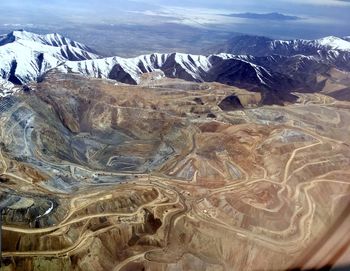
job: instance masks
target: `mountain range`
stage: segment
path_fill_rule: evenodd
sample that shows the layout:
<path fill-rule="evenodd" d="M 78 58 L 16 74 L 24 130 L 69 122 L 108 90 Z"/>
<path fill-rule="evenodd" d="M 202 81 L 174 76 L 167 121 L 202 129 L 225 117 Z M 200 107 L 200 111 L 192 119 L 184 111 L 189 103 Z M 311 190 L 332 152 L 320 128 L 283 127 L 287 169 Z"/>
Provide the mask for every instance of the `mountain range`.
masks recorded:
<path fill-rule="evenodd" d="M 328 83 L 337 84 L 337 89 L 330 94 L 334 96 L 338 90 L 342 93 L 341 97 L 347 99 L 348 95 L 343 96 L 344 90 L 348 86 L 344 79 L 334 78 L 334 70 L 345 73 L 350 72 L 350 43 L 348 38 L 327 37 L 316 40 L 273 40 L 265 37 L 245 36 L 234 37 L 225 44 L 220 44 L 205 55 L 195 55 L 175 53 L 163 54 L 157 53 L 130 58 L 113 57 L 103 58 L 95 51 L 87 46 L 57 34 L 39 35 L 21 30 L 12 32 L 6 35 L 0 36 L 0 74 L 2 79 L 0 83 L 1 95 L 10 94 L 8 81 L 11 87 L 25 84 L 40 79 L 49 70 L 56 69 L 65 73 L 73 72 L 90 77 L 110 79 L 127 84 L 139 84 L 142 74 L 155 71 L 161 71 L 166 77 L 198 82 L 216 82 L 240 87 L 253 91 L 258 91 L 262 93 L 264 103 L 271 104 L 277 104 L 295 99 L 292 92 L 316 92 L 323 91 Z"/>
<path fill-rule="evenodd" d="M 16 84 L 23 84 L 36 79 L 50 69 L 56 67 L 61 63 L 68 60 L 77 61 L 81 60 L 94 59 L 99 57 L 93 50 L 82 44 L 69 39 L 57 34 L 39 35 L 24 31 L 14 31 L 6 35 L 0 36 L 0 73 L 2 78 Z"/>
<path fill-rule="evenodd" d="M 275 12 L 271 13 L 254 13 L 249 12 L 245 13 L 236 13 L 225 15 L 231 17 L 250 19 L 259 20 L 263 20 L 282 21 L 290 21 L 303 19 L 300 17 L 294 16 L 282 14 L 282 13 Z"/>
<path fill-rule="evenodd" d="M 219 44 L 214 47 L 209 49 L 210 53 L 217 52 L 224 52 L 234 54 L 247 54 L 257 56 L 266 56 L 274 54 L 289 56 L 299 54 L 308 55 L 317 55 L 321 52 L 335 51 L 345 53 L 350 51 L 349 37 L 345 37 L 341 38 L 333 36 L 324 37 L 320 39 L 312 40 L 297 39 L 293 40 L 274 40 L 267 37 L 244 35 L 240 35 L 232 38 L 223 44 Z"/>

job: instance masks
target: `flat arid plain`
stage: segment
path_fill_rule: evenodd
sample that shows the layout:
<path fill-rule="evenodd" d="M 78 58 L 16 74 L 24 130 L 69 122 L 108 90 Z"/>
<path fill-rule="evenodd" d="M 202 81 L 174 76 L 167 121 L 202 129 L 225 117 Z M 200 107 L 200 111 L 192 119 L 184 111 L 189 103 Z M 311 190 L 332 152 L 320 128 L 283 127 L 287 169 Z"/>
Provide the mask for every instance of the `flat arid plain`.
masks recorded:
<path fill-rule="evenodd" d="M 174 79 L 160 79 L 158 74 L 145 74 L 142 83 L 137 86 L 125 85 L 106 80 L 90 79 L 73 74 L 63 75 L 56 71 L 50 71 L 40 83 L 31 83 L 26 92 L 0 99 L 0 166 L 1 196 L 7 207 L 2 209 L 2 270 L 74 270 L 79 271 L 130 270 L 283 270 L 297 268 L 320 268 L 326 265 L 346 263 L 345 252 L 349 249 L 350 155 L 350 102 L 340 101 L 321 94 L 295 94 L 298 98 L 297 102 L 278 106 L 257 106 L 262 99 L 261 94 L 215 83 L 192 83 Z"/>

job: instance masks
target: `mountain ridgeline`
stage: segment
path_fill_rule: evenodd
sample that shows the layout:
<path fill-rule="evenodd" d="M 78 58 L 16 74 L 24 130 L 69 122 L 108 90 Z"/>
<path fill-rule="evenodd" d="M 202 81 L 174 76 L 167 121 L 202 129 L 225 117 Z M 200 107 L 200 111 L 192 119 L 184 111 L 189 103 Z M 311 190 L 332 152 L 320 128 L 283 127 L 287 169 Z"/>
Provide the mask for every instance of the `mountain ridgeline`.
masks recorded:
<path fill-rule="evenodd" d="M 294 40 L 286 41 L 269 39 L 264 37 L 244 36 L 235 37 L 226 43 L 211 49 L 212 54 L 205 55 L 195 55 L 175 53 L 163 54 L 157 53 L 130 58 L 113 57 L 103 58 L 95 51 L 87 46 L 64 37 L 58 34 L 40 35 L 24 31 L 16 31 L 0 37 L 0 71 L 2 82 L 9 82 L 16 85 L 25 84 L 37 80 L 46 74 L 49 70 L 56 69 L 64 73 L 77 73 L 89 77 L 110 79 L 127 84 L 139 84 L 143 74 L 156 71 L 161 72 L 167 77 L 197 82 L 215 82 L 235 86 L 262 93 L 262 104 L 279 104 L 296 99 L 292 92 L 324 92 L 328 95 L 347 100 L 349 95 L 344 95 L 348 87 L 348 77 L 339 75 L 350 71 L 350 43 L 347 38 L 328 37 L 317 40 Z M 11 93 L 3 87 L 9 84 L 0 84 L 0 93 Z M 326 88 L 329 84 L 336 85 L 330 93 Z"/>

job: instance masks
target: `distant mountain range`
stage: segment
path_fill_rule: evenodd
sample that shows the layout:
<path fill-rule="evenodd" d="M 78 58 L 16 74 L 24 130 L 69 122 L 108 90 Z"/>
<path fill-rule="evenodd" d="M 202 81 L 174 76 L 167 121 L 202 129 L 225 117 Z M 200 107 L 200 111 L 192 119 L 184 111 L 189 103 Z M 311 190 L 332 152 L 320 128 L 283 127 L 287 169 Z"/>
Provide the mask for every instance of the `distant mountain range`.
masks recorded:
<path fill-rule="evenodd" d="M 328 37 L 317 40 L 294 40 L 288 41 L 274 40 L 263 37 L 242 36 L 236 37 L 224 44 L 218 45 L 214 53 L 207 56 L 175 53 L 143 55 L 135 58 L 124 58 L 116 57 L 102 58 L 92 49 L 82 44 L 66 38 L 58 34 L 40 35 L 24 31 L 15 31 L 7 35 L 0 37 L 0 73 L 3 80 L 18 85 L 23 84 L 40 79 L 48 70 L 55 69 L 65 73 L 73 72 L 86 76 L 100 78 L 106 78 L 129 84 L 139 84 L 142 74 L 155 71 L 162 71 L 166 77 L 199 82 L 216 82 L 241 87 L 253 91 L 258 91 L 263 93 L 263 103 L 280 103 L 295 99 L 291 92 L 317 92 L 323 89 L 332 68 L 350 72 L 350 43 L 346 38 Z M 2 95 L 10 93 L 3 82 L 0 86 Z M 322 74 L 323 79 L 319 80 Z"/>
<path fill-rule="evenodd" d="M 263 20 L 282 21 L 291 21 L 303 19 L 300 17 L 288 15 L 283 14 L 275 12 L 271 13 L 253 13 L 247 12 L 249 13 L 235 13 L 226 15 L 226 16 L 233 17 L 258 20 Z"/>
<path fill-rule="evenodd" d="M 276 55 L 290 56 L 300 54 L 308 56 L 313 55 L 318 55 L 323 52 L 324 53 L 331 51 L 336 51 L 340 53 L 350 53 L 350 37 L 339 38 L 332 36 L 321 38 L 322 39 L 310 40 L 299 39 L 293 40 L 274 40 L 266 37 L 256 36 L 242 35 L 240 36 L 236 36 L 229 40 L 223 44 L 219 44 L 208 50 L 212 53 L 219 53 L 223 52 L 233 54 L 241 54 L 257 56 L 266 56 L 275 54 Z"/>

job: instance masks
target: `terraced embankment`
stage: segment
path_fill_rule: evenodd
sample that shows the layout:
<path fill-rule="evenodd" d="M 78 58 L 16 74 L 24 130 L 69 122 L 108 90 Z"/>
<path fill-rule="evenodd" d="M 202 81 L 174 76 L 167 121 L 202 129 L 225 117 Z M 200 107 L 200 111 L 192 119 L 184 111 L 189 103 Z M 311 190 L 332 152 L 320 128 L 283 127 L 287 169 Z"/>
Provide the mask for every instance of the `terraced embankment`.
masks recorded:
<path fill-rule="evenodd" d="M 320 94 L 299 94 L 299 103 L 282 106 L 257 106 L 262 98 L 259 94 L 218 84 L 197 84 L 177 80 L 144 78 L 144 83 L 139 86 L 117 85 L 109 81 L 87 79 L 76 75 L 62 75 L 53 71 L 40 83 L 31 85 L 31 94 L 21 94 L 0 100 L 0 203 L 3 208 L 3 270 L 273 270 L 307 266 L 328 254 L 327 264 L 336 263 L 343 246 L 337 247 L 337 226 L 341 218 L 349 215 L 346 207 L 350 199 L 350 103 L 338 101 Z M 327 245 L 327 235 L 334 244 Z M 303 255 L 311 255 L 306 261 Z"/>

